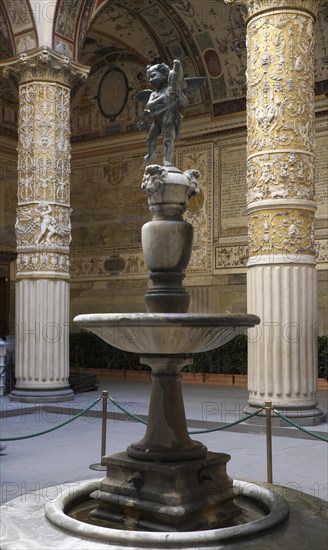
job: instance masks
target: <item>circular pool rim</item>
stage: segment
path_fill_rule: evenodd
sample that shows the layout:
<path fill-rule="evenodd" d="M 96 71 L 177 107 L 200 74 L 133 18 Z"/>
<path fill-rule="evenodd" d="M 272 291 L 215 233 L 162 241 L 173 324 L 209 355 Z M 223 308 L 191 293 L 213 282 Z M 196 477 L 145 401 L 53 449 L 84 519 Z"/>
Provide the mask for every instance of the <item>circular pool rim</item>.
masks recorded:
<path fill-rule="evenodd" d="M 133 531 L 96 526 L 81 522 L 66 515 L 65 510 L 83 499 L 88 498 L 91 493 L 100 488 L 101 480 L 95 480 L 87 482 L 83 482 L 81 486 L 73 491 L 69 488 L 54 502 L 48 502 L 45 507 L 46 518 L 57 527 L 76 536 L 115 544 L 117 548 L 121 547 L 130 550 L 141 548 L 175 548 L 188 549 L 197 544 L 197 548 L 206 547 L 216 542 L 223 543 L 236 539 L 255 536 L 280 524 L 288 517 L 289 509 L 287 502 L 283 497 L 269 490 L 254 483 L 238 480 L 234 480 L 233 485 L 237 495 L 252 501 L 266 509 L 268 515 L 250 522 L 234 526 L 201 531 L 163 532 Z"/>

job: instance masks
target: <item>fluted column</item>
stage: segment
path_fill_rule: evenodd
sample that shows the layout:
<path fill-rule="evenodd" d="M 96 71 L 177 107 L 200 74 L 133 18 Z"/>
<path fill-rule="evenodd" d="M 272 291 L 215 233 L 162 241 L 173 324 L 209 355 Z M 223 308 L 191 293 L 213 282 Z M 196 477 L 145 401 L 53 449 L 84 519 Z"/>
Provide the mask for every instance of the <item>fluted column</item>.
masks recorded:
<path fill-rule="evenodd" d="M 68 337 L 69 333 L 69 246 L 71 237 L 70 214 L 70 89 L 74 79 L 87 76 L 89 70 L 46 48 L 40 48 L 14 58 L 1 64 L 5 73 L 17 80 L 19 87 L 18 161 L 18 200 L 16 226 L 17 251 L 16 318 L 16 339 L 15 368 L 16 384 L 11 397 L 17 401 L 59 401 L 73 399 L 73 393 L 68 384 L 69 368 Z"/>
<path fill-rule="evenodd" d="M 248 311 L 258 315 L 262 322 L 258 328 L 249 331 L 249 406 L 263 405 L 265 401 L 272 401 L 274 406 L 288 411 L 289 416 L 298 416 L 304 423 L 318 421 L 321 412 L 316 407 L 317 353 L 317 302 L 314 231 L 315 204 L 314 199 L 314 56 L 313 52 L 314 40 L 313 28 L 317 1 L 312 0 L 244 0 L 248 8 L 247 33 L 247 113 L 248 135 L 247 143 L 248 169 L 247 173 L 248 189 L 247 201 L 249 249 L 248 276 Z"/>

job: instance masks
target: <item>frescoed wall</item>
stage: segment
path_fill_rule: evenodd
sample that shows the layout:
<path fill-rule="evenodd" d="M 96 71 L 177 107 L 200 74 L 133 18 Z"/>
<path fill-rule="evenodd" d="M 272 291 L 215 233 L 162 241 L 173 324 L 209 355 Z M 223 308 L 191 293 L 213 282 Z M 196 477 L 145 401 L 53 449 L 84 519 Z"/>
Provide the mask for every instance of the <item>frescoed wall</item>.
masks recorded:
<path fill-rule="evenodd" d="M 148 270 L 142 255 L 140 237 L 142 224 L 150 219 L 146 196 L 140 189 L 144 167 L 142 159 L 145 146 L 144 135 L 133 132 L 133 138 L 120 146 L 117 138 L 104 137 L 100 140 L 76 143 L 73 149 L 73 161 L 71 203 L 73 209 L 72 218 L 72 242 L 71 267 L 72 289 L 72 310 L 74 314 L 84 311 L 113 311 L 144 310 L 143 296 L 148 283 Z M 193 224 L 195 233 L 192 258 L 188 268 L 185 282 L 191 294 L 191 310 L 216 311 L 223 309 L 229 311 L 246 311 L 246 266 L 248 257 L 246 203 L 246 134 L 244 130 L 234 137 L 222 132 L 219 137 L 215 131 L 205 139 L 201 134 L 201 124 L 196 137 L 197 122 L 190 121 L 194 135 L 193 144 L 176 144 L 176 164 L 183 170 L 197 166 L 201 173 L 200 183 L 201 193 L 190 201 L 184 218 Z M 321 120 L 317 125 L 317 144 L 316 189 L 318 206 L 315 229 L 319 282 L 319 294 L 324 298 L 326 285 L 325 270 L 328 261 L 326 219 L 327 203 L 327 135 Z M 319 303 L 320 327 L 324 324 L 324 299 Z"/>

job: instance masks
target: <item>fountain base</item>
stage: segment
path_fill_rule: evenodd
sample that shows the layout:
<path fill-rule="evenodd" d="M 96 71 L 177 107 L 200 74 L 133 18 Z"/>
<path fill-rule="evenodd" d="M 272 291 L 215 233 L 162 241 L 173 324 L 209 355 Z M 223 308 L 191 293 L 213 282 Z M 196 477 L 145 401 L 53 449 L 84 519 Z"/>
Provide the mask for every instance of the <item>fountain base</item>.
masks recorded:
<path fill-rule="evenodd" d="M 31 550 L 37 547 L 43 548 L 45 541 L 48 550 L 113 550 L 123 549 L 128 550 L 144 549 L 159 550 L 206 550 L 210 549 L 269 550 L 287 549 L 292 550 L 309 550 L 326 547 L 327 502 L 297 490 L 281 486 L 238 481 L 234 480 L 234 487 L 240 498 L 265 508 L 268 512 L 264 517 L 231 527 L 220 529 L 177 533 L 159 532 L 155 533 L 103 527 L 80 522 L 66 515 L 66 511 L 85 499 L 100 487 L 100 481 L 96 479 L 89 481 L 77 481 L 64 485 L 50 485 L 36 492 L 30 492 L 11 501 L 1 507 L 1 550 Z M 237 516 L 238 522 L 243 516 Z"/>
<path fill-rule="evenodd" d="M 130 458 L 127 453 L 122 452 L 103 458 L 102 463 L 107 465 L 107 477 L 102 481 L 98 498 L 98 506 L 91 514 L 91 518 L 111 523 L 115 522 L 134 529 L 154 531 L 190 531 L 222 527 L 231 524 L 231 520 L 242 511 L 233 501 L 235 495 L 232 479 L 226 474 L 226 465 L 230 458 L 228 454 L 208 452 L 204 458 L 177 462 L 159 463 L 138 460 Z"/>

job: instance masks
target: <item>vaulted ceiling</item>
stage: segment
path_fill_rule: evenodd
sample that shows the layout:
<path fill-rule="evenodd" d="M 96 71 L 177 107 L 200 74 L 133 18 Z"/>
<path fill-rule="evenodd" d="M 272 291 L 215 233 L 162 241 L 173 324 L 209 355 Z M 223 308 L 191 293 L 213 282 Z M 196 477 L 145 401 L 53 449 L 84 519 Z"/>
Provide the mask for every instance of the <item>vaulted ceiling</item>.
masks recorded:
<path fill-rule="evenodd" d="M 59 0 L 44 3 L 33 0 L 4 0 L 0 9 L 0 60 L 43 45 L 47 45 L 67 56 L 91 67 L 91 74 L 106 66 L 117 66 L 129 62 L 140 68 L 140 79 L 142 80 L 142 67 L 153 61 L 162 61 L 170 64 L 175 57 L 181 59 L 185 76 L 206 76 L 208 82 L 195 103 L 203 105 L 197 112 L 211 111 L 216 116 L 232 110 L 242 110 L 245 106 L 246 84 L 246 56 L 244 8 L 235 4 L 226 5 L 223 0 Z M 315 77 L 317 93 L 328 92 L 328 1 L 319 1 L 319 12 L 315 27 Z"/>

